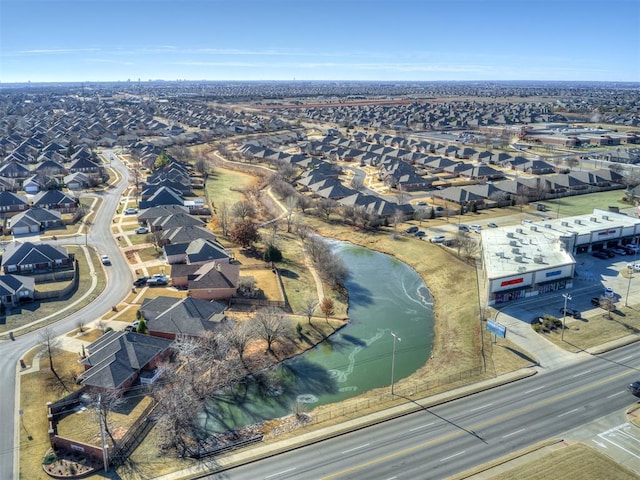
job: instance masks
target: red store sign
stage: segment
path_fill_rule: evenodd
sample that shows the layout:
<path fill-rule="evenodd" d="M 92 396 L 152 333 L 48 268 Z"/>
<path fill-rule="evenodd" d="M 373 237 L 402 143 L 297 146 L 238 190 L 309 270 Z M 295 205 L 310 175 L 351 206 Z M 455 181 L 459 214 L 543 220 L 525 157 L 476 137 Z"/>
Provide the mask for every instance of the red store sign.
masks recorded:
<path fill-rule="evenodd" d="M 525 278 L 521 277 L 520 278 L 509 280 L 501 282 L 501 287 L 523 283 L 524 279 Z"/>

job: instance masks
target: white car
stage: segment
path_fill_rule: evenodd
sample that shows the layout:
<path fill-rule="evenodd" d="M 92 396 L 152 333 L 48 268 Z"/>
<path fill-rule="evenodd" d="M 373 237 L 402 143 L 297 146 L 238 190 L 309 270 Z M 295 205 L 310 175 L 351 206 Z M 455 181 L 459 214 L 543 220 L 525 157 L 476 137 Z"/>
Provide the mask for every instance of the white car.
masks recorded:
<path fill-rule="evenodd" d="M 636 264 L 630 263 L 627 266 L 629 270 L 633 270 L 637 272 L 640 272 L 640 263 L 634 263 Z"/>
<path fill-rule="evenodd" d="M 606 287 L 604 291 L 604 296 L 609 297 L 614 297 L 614 292 L 612 287 Z"/>
<path fill-rule="evenodd" d="M 441 235 L 437 236 L 435 236 L 430 239 L 430 242 L 433 243 L 440 243 L 444 242 L 445 238 L 445 236 Z"/>
<path fill-rule="evenodd" d="M 135 214 L 139 211 L 135 208 L 127 208 L 124 210 L 124 214 L 126 215 Z"/>
<path fill-rule="evenodd" d="M 482 229 L 481 225 L 473 224 L 469 226 L 470 230 L 476 233 L 480 233 L 480 232 Z"/>
<path fill-rule="evenodd" d="M 137 234 L 145 234 L 149 232 L 148 228 L 142 226 L 137 228 L 133 231 Z"/>
<path fill-rule="evenodd" d="M 111 262 L 108 256 L 109 255 L 101 255 L 101 261 L 103 265 L 111 265 Z"/>

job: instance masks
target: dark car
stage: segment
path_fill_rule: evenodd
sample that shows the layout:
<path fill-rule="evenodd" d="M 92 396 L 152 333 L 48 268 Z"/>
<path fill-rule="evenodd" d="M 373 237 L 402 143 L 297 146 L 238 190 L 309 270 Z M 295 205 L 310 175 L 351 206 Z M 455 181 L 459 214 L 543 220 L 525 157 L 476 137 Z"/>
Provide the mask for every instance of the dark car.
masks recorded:
<path fill-rule="evenodd" d="M 421 238 L 425 237 L 426 236 L 426 232 L 420 230 L 416 232 L 415 231 L 414 236 Z"/>
<path fill-rule="evenodd" d="M 591 300 L 591 304 L 597 307 L 601 306 L 600 305 L 600 298 L 598 297 L 592 297 Z"/>
<path fill-rule="evenodd" d="M 150 278 L 147 276 L 139 276 L 133 283 L 133 285 L 138 287 L 146 285 L 147 281 Z"/>
<path fill-rule="evenodd" d="M 409 226 L 405 231 L 406 233 L 411 234 L 415 234 L 420 229 L 416 226 Z"/>
<path fill-rule="evenodd" d="M 601 251 L 609 258 L 612 258 L 616 256 L 616 253 L 613 251 L 609 249 L 605 249 Z"/>
<path fill-rule="evenodd" d="M 636 381 L 636 382 L 630 384 L 627 389 L 630 392 L 634 395 L 636 395 L 640 394 L 640 381 Z"/>
<path fill-rule="evenodd" d="M 562 307 L 561 309 L 560 307 L 560 313 L 564 315 L 574 317 L 572 318 L 580 319 L 581 317 L 581 313 L 577 310 L 570 308 L 566 308 Z"/>
<path fill-rule="evenodd" d="M 601 251 L 596 251 L 598 252 L 595 252 L 591 255 L 597 258 L 603 259 L 607 259 L 609 258 L 607 254 Z"/>

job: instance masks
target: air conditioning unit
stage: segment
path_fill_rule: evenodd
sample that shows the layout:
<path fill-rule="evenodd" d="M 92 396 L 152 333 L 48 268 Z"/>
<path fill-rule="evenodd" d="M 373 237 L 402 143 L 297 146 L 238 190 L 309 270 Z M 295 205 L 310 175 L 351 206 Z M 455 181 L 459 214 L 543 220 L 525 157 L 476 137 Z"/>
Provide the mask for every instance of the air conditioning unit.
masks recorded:
<path fill-rule="evenodd" d="M 518 244 L 517 240 L 512 240 L 509 242 L 510 246 L 517 246 Z"/>
<path fill-rule="evenodd" d="M 518 267 L 517 271 L 520 273 L 522 273 L 526 272 L 526 267 L 522 266 Z"/>
<path fill-rule="evenodd" d="M 522 234 L 523 232 L 524 231 L 520 228 L 517 228 L 516 231 L 517 233 Z"/>
<path fill-rule="evenodd" d="M 518 248 L 513 248 L 512 251 L 512 253 L 516 254 L 520 254 L 520 249 Z"/>
<path fill-rule="evenodd" d="M 537 226 L 532 225 L 530 228 L 530 230 L 535 232 L 536 230 L 537 232 Z"/>
<path fill-rule="evenodd" d="M 522 256 L 518 255 L 514 257 L 514 260 L 517 262 L 522 262 Z"/>
<path fill-rule="evenodd" d="M 562 220 L 561 225 L 567 227 L 569 225 L 567 221 L 563 221 Z"/>
<path fill-rule="evenodd" d="M 534 262 L 539 264 L 543 263 L 543 257 L 539 255 L 533 258 Z"/>
<path fill-rule="evenodd" d="M 507 236 L 508 238 L 512 238 L 514 237 L 514 233 L 512 232 L 507 232 Z"/>

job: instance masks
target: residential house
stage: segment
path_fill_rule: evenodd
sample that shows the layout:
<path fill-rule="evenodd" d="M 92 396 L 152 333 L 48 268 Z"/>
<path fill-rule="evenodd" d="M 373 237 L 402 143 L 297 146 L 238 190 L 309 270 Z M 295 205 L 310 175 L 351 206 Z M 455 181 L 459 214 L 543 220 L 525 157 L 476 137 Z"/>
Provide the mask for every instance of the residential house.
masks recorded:
<path fill-rule="evenodd" d="M 227 300 L 236 294 L 238 284 L 240 268 L 238 264 L 224 263 L 213 261 L 200 265 L 178 264 L 173 264 L 171 270 L 172 285 L 181 289 L 187 289 L 190 297 L 206 300 Z"/>
<path fill-rule="evenodd" d="M 111 331 L 106 333 L 86 348 L 87 356 L 80 361 L 86 370 L 78 378 L 78 382 L 85 386 L 107 391 L 112 390 L 125 390 L 136 384 L 143 372 L 151 372 L 170 356 L 172 341 L 164 338 L 132 332 L 118 331 Z"/>
<path fill-rule="evenodd" d="M 187 243 L 180 243 L 176 244 L 170 243 L 163 246 L 165 261 L 171 265 L 177 263 L 185 263 L 195 265 L 200 265 L 207 262 L 214 261 L 225 263 L 229 263 L 230 259 L 230 254 L 221 244 L 214 240 L 199 238 Z"/>
<path fill-rule="evenodd" d="M 46 228 L 57 227 L 63 225 L 61 213 L 56 210 L 52 210 L 36 207 L 19 213 L 12 217 L 8 221 L 8 227 L 15 236 L 33 233 L 37 233 Z"/>
<path fill-rule="evenodd" d="M 179 336 L 198 337 L 202 336 L 208 332 L 215 331 L 226 319 L 225 311 L 227 307 L 221 303 L 188 297 L 180 299 L 171 297 L 161 296 L 157 297 L 144 299 L 139 312 L 146 321 L 149 335 L 165 338 L 172 340 Z"/>
<path fill-rule="evenodd" d="M 78 209 L 79 200 L 71 193 L 66 193 L 59 190 L 45 190 L 47 191 L 42 191 L 35 195 L 33 201 L 33 206 L 38 207 L 57 210 L 63 213 L 73 213 Z"/>
<path fill-rule="evenodd" d="M 39 244 L 35 244 L 31 242 L 21 242 L 15 241 L 8 244 L 2 257 L 2 271 L 5 273 L 28 274 L 48 272 L 73 268 L 74 262 L 74 255 L 68 253 L 64 247 L 43 243 Z"/>
<path fill-rule="evenodd" d="M 35 281 L 33 278 L 19 275 L 12 275 L 0 275 L 0 302 L 6 307 L 11 307 L 23 303 L 32 301 L 34 297 L 35 287 Z"/>
<path fill-rule="evenodd" d="M 0 217 L 7 218 L 16 214 L 29 208 L 27 197 L 8 191 L 0 191 Z"/>

